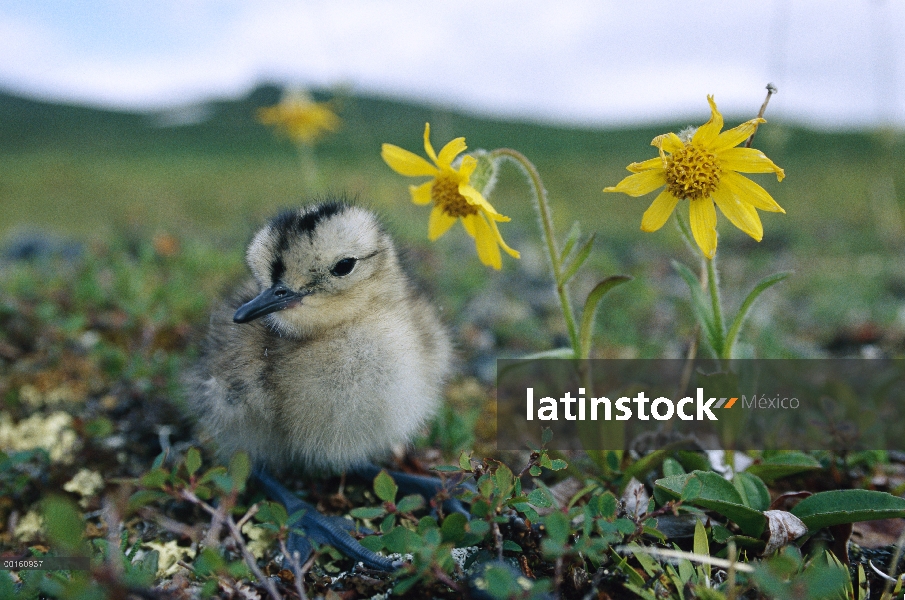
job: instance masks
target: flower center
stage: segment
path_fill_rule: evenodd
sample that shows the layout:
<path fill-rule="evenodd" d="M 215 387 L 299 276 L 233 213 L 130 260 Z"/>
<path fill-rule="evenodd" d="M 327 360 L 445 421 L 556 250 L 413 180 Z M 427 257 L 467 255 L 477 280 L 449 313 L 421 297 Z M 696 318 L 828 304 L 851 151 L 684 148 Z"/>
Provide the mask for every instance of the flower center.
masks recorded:
<path fill-rule="evenodd" d="M 479 213 L 478 208 L 470 204 L 465 197 L 460 194 L 458 190 L 458 183 L 454 180 L 450 178 L 441 176 L 436 179 L 431 188 L 431 197 L 434 203 L 450 216 L 458 218 Z"/>
<path fill-rule="evenodd" d="M 720 179 L 721 171 L 718 159 L 712 154 L 694 145 L 689 144 L 682 149 L 672 154 L 667 160 L 666 173 L 667 189 L 674 197 L 694 200 L 709 197 L 718 185 Z"/>

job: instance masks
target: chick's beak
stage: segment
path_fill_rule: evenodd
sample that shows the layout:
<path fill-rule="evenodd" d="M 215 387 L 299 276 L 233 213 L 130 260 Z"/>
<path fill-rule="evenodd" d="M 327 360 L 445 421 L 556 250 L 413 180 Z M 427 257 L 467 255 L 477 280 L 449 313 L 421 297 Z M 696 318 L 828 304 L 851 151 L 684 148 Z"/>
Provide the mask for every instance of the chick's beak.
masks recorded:
<path fill-rule="evenodd" d="M 262 292 L 255 298 L 238 308 L 233 318 L 235 323 L 247 323 L 266 315 L 297 305 L 307 293 L 293 290 L 282 283 L 278 283 Z"/>

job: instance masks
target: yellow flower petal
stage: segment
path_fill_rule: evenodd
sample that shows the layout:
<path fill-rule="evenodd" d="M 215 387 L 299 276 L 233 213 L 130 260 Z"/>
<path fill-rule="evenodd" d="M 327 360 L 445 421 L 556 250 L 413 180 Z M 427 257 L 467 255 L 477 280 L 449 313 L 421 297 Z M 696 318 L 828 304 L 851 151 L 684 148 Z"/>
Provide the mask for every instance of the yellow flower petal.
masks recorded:
<path fill-rule="evenodd" d="M 722 115 L 719 113 L 712 95 L 708 95 L 707 98 L 711 108 L 711 117 L 708 122 L 697 129 L 692 139 L 692 143 L 701 146 L 708 147 L 718 136 L 722 128 L 724 123 Z"/>
<path fill-rule="evenodd" d="M 784 171 L 776 165 L 761 151 L 751 148 L 746 148 L 742 147 L 736 148 L 732 147 L 720 152 L 719 157 L 720 166 L 723 170 L 727 170 L 748 173 L 764 173 L 775 172 L 779 182 L 784 178 Z"/>
<path fill-rule="evenodd" d="M 652 140 L 651 145 L 668 152 L 674 153 L 683 149 L 684 145 L 680 138 L 674 133 L 670 132 L 656 137 Z"/>
<path fill-rule="evenodd" d="M 662 157 L 658 156 L 657 157 L 640 162 L 632 163 L 626 167 L 629 172 L 638 173 L 648 170 L 657 169 L 665 170 L 664 162 Z"/>
<path fill-rule="evenodd" d="M 494 219 L 489 219 L 489 224 L 496 238 L 497 243 L 512 257 L 518 259 L 520 258 L 520 253 L 507 245 L 503 239 L 499 231 Z"/>
<path fill-rule="evenodd" d="M 749 204 L 742 198 L 733 193 L 732 188 L 725 186 L 720 186 L 713 192 L 713 200 L 732 224 L 759 242 L 763 236 L 763 229 L 761 221 L 754 207 Z"/>
<path fill-rule="evenodd" d="M 454 159 L 467 148 L 464 137 L 460 137 L 454 139 L 445 145 L 441 150 L 436 160 L 439 166 L 450 166 Z"/>
<path fill-rule="evenodd" d="M 478 216 L 473 221 L 476 231 L 475 239 L 478 256 L 482 263 L 495 269 L 500 270 L 502 265 L 501 256 L 496 239 L 490 227 L 485 219 Z"/>
<path fill-rule="evenodd" d="M 759 118 L 755 118 L 720 134 L 717 138 L 710 143 L 708 150 L 713 153 L 721 153 L 727 149 L 734 147 L 746 140 L 756 131 L 757 127 L 760 123 L 766 123 L 766 120 Z"/>
<path fill-rule="evenodd" d="M 480 219 L 480 214 L 473 214 L 461 218 L 462 225 L 471 238 L 475 238 L 476 232 L 475 220 Z"/>
<path fill-rule="evenodd" d="M 438 158 L 430 141 L 429 134 L 430 136 L 430 128 L 429 123 L 426 123 L 423 138 L 424 136 L 424 147 L 427 155 L 433 160 L 435 164 L 439 164 L 438 162 Z"/>
<path fill-rule="evenodd" d="M 662 227 L 671 215 L 679 199 L 672 195 L 668 191 L 664 190 L 655 199 L 651 205 L 644 214 L 642 219 L 641 230 L 648 232 L 652 232 L 656 231 Z"/>
<path fill-rule="evenodd" d="M 439 173 L 438 169 L 423 158 L 409 151 L 394 145 L 385 143 L 382 147 L 381 155 L 384 160 L 393 170 L 402 175 L 407 176 L 435 176 Z"/>
<path fill-rule="evenodd" d="M 716 225 L 716 213 L 713 201 L 709 198 L 705 198 L 697 200 L 690 201 L 690 221 L 693 237 L 707 258 L 712 259 L 715 253 L 717 244 Z"/>
<path fill-rule="evenodd" d="M 432 188 L 435 182 L 432 178 L 423 184 L 416 186 L 413 185 L 409 187 L 413 202 L 417 205 L 425 205 L 430 203 L 432 199 L 431 194 Z"/>
<path fill-rule="evenodd" d="M 480 192 L 466 182 L 464 182 L 459 184 L 458 191 L 471 205 L 478 207 L 481 211 L 495 216 L 499 214 L 487 200 L 483 196 Z"/>
<path fill-rule="evenodd" d="M 727 186 L 732 192 L 736 196 L 758 209 L 773 212 L 785 213 L 784 209 L 774 200 L 767 191 L 758 184 L 744 176 L 731 171 L 725 171 L 721 177 L 720 186 Z"/>
<path fill-rule="evenodd" d="M 636 197 L 649 193 L 666 184 L 665 170 L 650 170 L 628 176 L 616 185 L 618 186 L 604 188 L 603 192 L 619 192 L 628 194 L 629 196 Z"/>
<path fill-rule="evenodd" d="M 454 169 L 453 172 L 457 174 L 461 181 L 468 182 L 477 165 L 477 159 L 470 155 L 465 155 L 462 160 L 457 173 Z"/>
<path fill-rule="evenodd" d="M 444 212 L 441 208 L 435 206 L 432 211 L 429 218 L 429 226 L 428 237 L 430 241 L 434 241 L 440 237 L 450 229 L 457 219 Z"/>

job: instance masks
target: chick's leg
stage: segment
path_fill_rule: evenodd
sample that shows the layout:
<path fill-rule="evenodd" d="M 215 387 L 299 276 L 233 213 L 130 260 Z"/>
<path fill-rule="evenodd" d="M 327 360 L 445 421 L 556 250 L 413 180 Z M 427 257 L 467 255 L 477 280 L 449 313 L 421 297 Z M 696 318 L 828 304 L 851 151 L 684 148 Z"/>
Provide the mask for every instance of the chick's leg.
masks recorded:
<path fill-rule="evenodd" d="M 417 494 L 429 501 L 440 494 L 445 498 L 443 502 L 443 511 L 448 514 L 457 512 L 470 517 L 470 512 L 466 509 L 460 500 L 450 496 L 456 492 L 466 489 L 474 491 L 474 486 L 460 481 L 449 481 L 445 482 L 437 478 L 417 475 L 395 471 L 388 472 L 403 494 Z M 355 473 L 368 480 L 373 480 L 382 469 L 374 464 L 368 464 L 356 468 Z"/>
<path fill-rule="evenodd" d="M 308 559 L 313 550 L 308 538 L 320 544 L 326 544 L 335 548 L 344 555 L 373 569 L 393 571 L 403 563 L 383 557 L 364 547 L 345 530 L 346 524 L 338 524 L 336 519 L 319 513 L 314 506 L 300 499 L 262 468 L 256 468 L 255 476 L 261 484 L 267 496 L 283 504 L 288 514 L 304 511 L 303 515 L 292 527 L 303 530 L 304 536 L 292 532 L 286 546 L 290 553 L 298 553 L 301 563 Z"/>

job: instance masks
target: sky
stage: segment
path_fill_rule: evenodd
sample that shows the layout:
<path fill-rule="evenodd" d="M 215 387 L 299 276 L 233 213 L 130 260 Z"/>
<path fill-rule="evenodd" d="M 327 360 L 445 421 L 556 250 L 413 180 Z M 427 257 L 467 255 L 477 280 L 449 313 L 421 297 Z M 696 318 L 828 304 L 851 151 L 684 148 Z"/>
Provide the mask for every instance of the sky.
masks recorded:
<path fill-rule="evenodd" d="M 302 87 L 339 87 L 359 93 L 428 102 L 479 114 L 575 125 L 622 125 L 707 116 L 706 94 L 714 94 L 722 112 L 748 119 L 760 108 L 768 81 L 778 88 L 766 116 L 824 128 L 905 127 L 905 0 L 650 0 L 643 2 L 600 0 L 458 0 L 79 0 L 0 0 L 0 90 L 46 99 L 133 110 L 155 110 L 243 95 L 262 81 Z"/>

